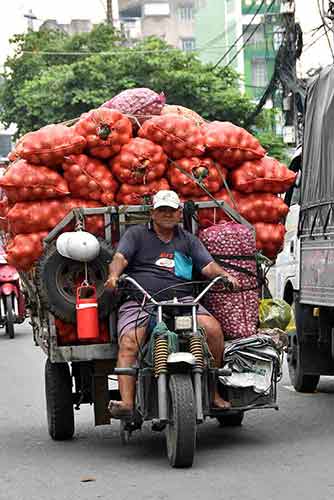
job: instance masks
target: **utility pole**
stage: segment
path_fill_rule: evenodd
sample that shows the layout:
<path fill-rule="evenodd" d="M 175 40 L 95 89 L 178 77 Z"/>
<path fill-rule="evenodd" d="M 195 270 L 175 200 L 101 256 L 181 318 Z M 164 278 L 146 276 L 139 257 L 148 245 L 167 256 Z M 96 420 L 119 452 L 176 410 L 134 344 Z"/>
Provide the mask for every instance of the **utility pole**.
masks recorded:
<path fill-rule="evenodd" d="M 112 0 L 107 0 L 107 23 L 111 25 L 113 25 L 113 11 Z"/>
<path fill-rule="evenodd" d="M 31 8 L 27 14 L 24 14 L 24 17 L 27 18 L 28 30 L 29 31 L 34 31 L 34 20 L 37 20 L 37 18 L 33 13 Z"/>
<path fill-rule="evenodd" d="M 295 0 L 282 0 L 281 7 L 282 22 L 284 31 L 285 43 L 289 60 L 284 63 L 287 65 L 287 73 L 289 73 L 289 82 L 285 81 L 280 78 L 283 88 L 283 110 L 284 116 L 283 139 L 286 144 L 295 145 L 299 142 L 298 124 L 296 108 L 296 98 L 293 87 L 297 80 L 296 62 L 297 58 L 296 51 L 296 34 L 295 11 Z"/>

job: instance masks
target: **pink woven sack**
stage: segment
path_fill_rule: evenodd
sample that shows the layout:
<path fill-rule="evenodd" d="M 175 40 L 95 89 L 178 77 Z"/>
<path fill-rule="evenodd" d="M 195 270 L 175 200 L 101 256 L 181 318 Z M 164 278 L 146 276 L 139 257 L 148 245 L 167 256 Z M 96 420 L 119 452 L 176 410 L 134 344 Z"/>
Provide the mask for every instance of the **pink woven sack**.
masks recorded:
<path fill-rule="evenodd" d="M 113 108 L 125 114 L 136 116 L 137 120 L 142 123 L 153 115 L 160 115 L 163 107 L 166 101 L 164 94 L 158 94 L 150 89 L 146 88 L 136 88 L 132 89 L 129 89 L 122 92 L 103 104 L 103 107 Z"/>
<path fill-rule="evenodd" d="M 255 255 L 256 249 L 255 239 L 250 229 L 245 226 L 232 222 L 221 223 L 200 231 L 199 237 L 209 251 L 226 271 L 238 279 L 242 291 L 228 293 L 222 285 L 217 285 L 205 296 L 204 305 L 221 324 L 225 339 L 235 339 L 248 337 L 257 333 L 258 319 L 258 290 Z M 243 271 L 233 268 L 239 268 Z"/>

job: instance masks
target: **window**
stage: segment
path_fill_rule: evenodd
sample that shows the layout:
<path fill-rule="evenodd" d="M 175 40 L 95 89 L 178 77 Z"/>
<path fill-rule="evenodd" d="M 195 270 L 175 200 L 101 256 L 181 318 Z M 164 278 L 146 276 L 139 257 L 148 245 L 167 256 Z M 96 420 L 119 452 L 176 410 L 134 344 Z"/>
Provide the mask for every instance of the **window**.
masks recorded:
<path fill-rule="evenodd" d="M 268 83 L 268 76 L 267 71 L 266 60 L 263 58 L 257 58 L 252 60 L 252 84 L 256 87 L 265 87 Z"/>
<path fill-rule="evenodd" d="M 264 27 L 260 25 L 256 26 L 257 25 L 252 25 L 245 31 L 244 36 L 244 41 L 248 40 L 246 45 L 254 45 L 263 44 L 265 40 L 264 29 Z"/>
<path fill-rule="evenodd" d="M 182 39 L 181 40 L 181 46 L 182 50 L 187 52 L 195 50 L 196 46 L 195 39 L 193 38 L 184 38 Z"/>
<path fill-rule="evenodd" d="M 181 22 L 188 22 L 193 20 L 194 18 L 194 7 L 190 5 L 183 5 L 178 8 L 178 16 Z"/>
<path fill-rule="evenodd" d="M 234 12 L 235 8 L 235 1 L 233 0 L 227 0 L 227 12 L 228 14 L 232 14 Z"/>
<path fill-rule="evenodd" d="M 8 153 L 11 151 L 12 147 L 12 140 L 11 142 L 12 136 L 9 134 L 0 134 L 0 157 L 7 157 Z"/>

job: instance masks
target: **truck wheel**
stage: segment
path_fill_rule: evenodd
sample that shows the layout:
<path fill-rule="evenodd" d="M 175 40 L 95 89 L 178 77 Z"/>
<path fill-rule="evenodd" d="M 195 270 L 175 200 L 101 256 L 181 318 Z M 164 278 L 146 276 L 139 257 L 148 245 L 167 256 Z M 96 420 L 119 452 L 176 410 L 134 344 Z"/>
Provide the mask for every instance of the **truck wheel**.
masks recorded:
<path fill-rule="evenodd" d="M 238 427 L 242 425 L 242 423 L 244 416 L 244 412 L 242 411 L 238 411 L 234 412 L 228 412 L 226 415 L 217 417 L 217 421 L 219 422 L 220 426 L 225 427 L 227 426 L 232 427 Z"/>
<path fill-rule="evenodd" d="M 175 374 L 170 376 L 169 385 L 170 400 L 169 409 L 169 422 L 166 428 L 166 441 L 168 458 L 171 466 L 178 468 L 192 466 L 195 452 L 196 436 L 196 421 L 195 402 L 192 381 L 190 375 L 184 374 Z"/>
<path fill-rule="evenodd" d="M 51 245 L 37 265 L 36 276 L 38 287 L 43 305 L 58 318 L 68 323 L 75 323 L 76 319 L 76 287 L 84 280 L 84 264 L 61 256 L 57 251 L 55 245 Z M 108 265 L 111 261 L 113 254 L 113 248 L 103 240 L 99 240 L 101 247 L 99 256 L 91 262 L 87 263 L 88 269 L 88 281 L 96 286 L 99 306 L 99 314 L 101 319 L 107 317 L 110 311 L 111 300 L 110 295 L 103 287 L 108 275 Z"/>
<path fill-rule="evenodd" d="M 72 438 L 74 433 L 74 414 L 72 396 L 72 381 L 68 364 L 66 363 L 52 363 L 47 359 L 45 367 L 45 386 L 48 428 L 49 434 L 53 440 L 68 440 Z"/>
<path fill-rule="evenodd" d="M 287 355 L 289 374 L 291 383 L 297 392 L 308 393 L 313 393 L 316 389 L 320 379 L 320 375 L 315 375 L 305 374 L 304 370 L 302 366 L 301 353 L 301 349 L 296 334 L 291 334 L 293 335 L 289 335 L 289 340 L 288 357 Z"/>
<path fill-rule="evenodd" d="M 14 323 L 13 304 L 12 297 L 11 295 L 7 295 L 5 296 L 6 316 L 6 322 L 5 326 L 6 334 L 10 337 L 8 338 L 13 339 L 15 334 L 14 329 Z"/>

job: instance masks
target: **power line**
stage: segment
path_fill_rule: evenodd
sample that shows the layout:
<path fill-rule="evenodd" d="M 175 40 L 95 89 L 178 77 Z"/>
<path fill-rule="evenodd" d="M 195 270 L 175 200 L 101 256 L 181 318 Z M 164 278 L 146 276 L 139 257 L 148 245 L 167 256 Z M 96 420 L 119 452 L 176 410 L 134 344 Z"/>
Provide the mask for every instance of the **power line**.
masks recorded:
<path fill-rule="evenodd" d="M 327 28 L 323 25 L 321 26 L 324 27 L 325 31 L 325 32 L 321 34 L 318 38 L 310 43 L 304 47 L 303 52 L 305 52 L 307 51 L 313 46 L 326 35 L 326 31 L 328 32 Z"/>
<path fill-rule="evenodd" d="M 245 29 L 243 29 L 241 34 L 235 41 L 228 51 L 223 54 L 223 55 L 212 68 L 212 70 L 216 69 L 225 58 L 233 49 L 242 38 L 252 24 L 252 23 L 262 8 L 266 0 L 262 0 L 262 1 L 252 18 L 250 22 L 248 24 Z"/>
<path fill-rule="evenodd" d="M 229 29 L 226 32 L 224 29 L 224 31 L 220 33 L 212 39 L 205 43 L 204 47 L 206 47 L 208 45 L 210 45 L 227 33 L 229 33 L 233 28 L 234 30 L 234 25 L 231 25 Z M 252 5 L 251 5 L 244 15 L 246 15 L 250 14 L 253 7 Z M 226 48 L 230 48 L 234 46 L 232 45 L 227 45 Z M 243 35 L 242 33 L 241 38 Z"/>
<path fill-rule="evenodd" d="M 244 42 L 243 44 L 226 66 L 225 65 L 223 69 L 224 69 L 232 64 L 245 47 L 249 41 L 254 35 L 261 25 L 259 24 L 258 24 L 249 36 Z M 268 13 L 269 11 L 276 1 L 277 0 L 272 0 L 272 1 L 265 13 Z"/>
<path fill-rule="evenodd" d="M 322 9 L 320 5 L 320 0 L 317 0 L 318 7 L 319 13 L 324 24 L 324 26 L 328 28 L 328 32 L 325 28 L 325 33 L 331 53 L 334 62 L 334 53 L 330 40 L 328 33 L 329 30 L 333 31 L 333 27 L 329 25 L 325 18 L 324 11 L 325 13 L 324 4 L 324 0 L 322 2 Z"/>

